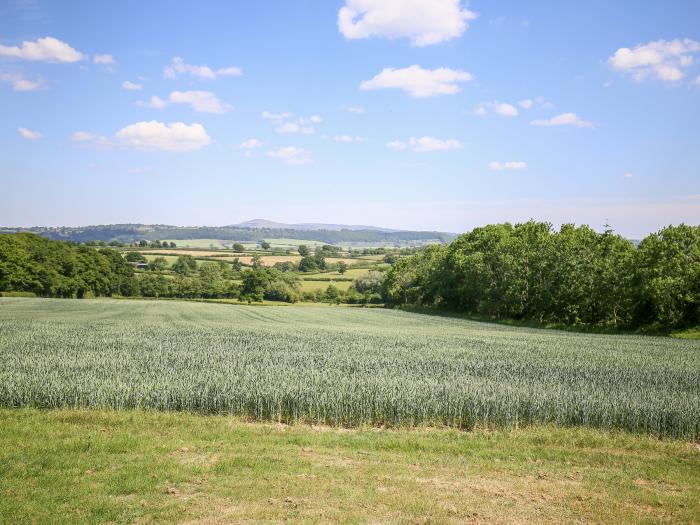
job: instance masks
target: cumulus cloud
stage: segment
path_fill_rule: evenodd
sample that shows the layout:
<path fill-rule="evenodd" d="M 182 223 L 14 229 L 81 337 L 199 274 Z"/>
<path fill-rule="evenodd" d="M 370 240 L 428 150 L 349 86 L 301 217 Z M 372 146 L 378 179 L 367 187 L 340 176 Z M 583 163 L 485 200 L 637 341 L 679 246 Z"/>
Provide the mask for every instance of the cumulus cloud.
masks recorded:
<path fill-rule="evenodd" d="M 135 91 L 141 90 L 143 86 L 139 83 L 135 83 L 127 80 L 122 83 L 122 88 L 126 90 Z"/>
<path fill-rule="evenodd" d="M 275 131 L 278 133 L 287 134 L 297 133 L 298 134 L 310 134 L 315 133 L 315 129 L 313 125 L 322 122 L 322 118 L 316 114 L 309 117 L 303 117 L 293 118 L 293 112 L 274 113 L 267 111 L 263 111 L 261 115 L 263 119 L 269 120 L 276 125 Z"/>
<path fill-rule="evenodd" d="M 37 131 L 33 131 L 23 127 L 17 129 L 19 135 L 23 138 L 29 140 L 37 140 L 43 137 L 42 133 Z"/>
<path fill-rule="evenodd" d="M 22 60 L 35 61 L 41 61 L 53 63 L 72 63 L 82 60 L 86 55 L 76 50 L 66 43 L 53 37 L 44 37 L 34 41 L 23 41 L 21 46 L 8 46 L 0 45 L 0 56 L 15 58 Z"/>
<path fill-rule="evenodd" d="M 541 96 L 533 99 L 529 99 L 520 100 L 518 103 L 519 106 L 524 109 L 530 109 L 536 107 L 547 109 L 553 109 L 554 105 L 546 100 Z"/>
<path fill-rule="evenodd" d="M 398 140 L 393 140 L 386 143 L 386 146 L 391 149 L 398 150 L 404 150 L 410 147 L 413 151 L 420 152 L 430 152 L 460 149 L 464 147 L 460 141 L 453 139 L 448 139 L 444 140 L 428 136 L 424 136 L 419 138 L 412 137 L 406 142 Z"/>
<path fill-rule="evenodd" d="M 347 112 L 352 113 L 360 114 L 365 113 L 365 108 L 361 106 L 343 106 L 342 109 Z"/>
<path fill-rule="evenodd" d="M 237 148 L 242 149 L 250 150 L 251 149 L 256 149 L 262 147 L 263 143 L 260 140 L 253 138 L 245 141 L 244 141 L 237 146 Z"/>
<path fill-rule="evenodd" d="M 699 75 L 694 79 L 695 80 L 691 83 L 695 86 L 700 86 L 700 75 Z"/>
<path fill-rule="evenodd" d="M 493 161 L 489 163 L 489 168 L 493 171 L 514 170 L 518 170 L 527 168 L 527 163 L 522 161 L 513 161 L 503 162 Z"/>
<path fill-rule="evenodd" d="M 343 134 L 341 135 L 337 135 L 333 137 L 333 140 L 337 142 L 365 142 L 365 140 L 367 140 L 362 137 L 349 135 L 347 134 Z"/>
<path fill-rule="evenodd" d="M 409 38 L 413 45 L 421 47 L 444 42 L 461 36 L 469 26 L 467 22 L 476 18 L 477 14 L 461 6 L 460 0 L 346 0 L 345 4 L 338 12 L 338 26 L 341 33 L 348 39 L 359 39 L 377 37 L 393 39 L 398 38 Z"/>
<path fill-rule="evenodd" d="M 112 65 L 116 63 L 116 62 L 112 55 L 106 54 L 98 54 L 93 57 L 93 59 L 94 63 L 99 64 L 108 65 Z"/>
<path fill-rule="evenodd" d="M 87 147 L 93 147 L 99 149 L 109 149 L 113 147 L 113 142 L 107 137 L 89 132 L 83 131 L 77 131 L 71 134 L 71 140 L 74 142 L 79 143 Z"/>
<path fill-rule="evenodd" d="M 391 149 L 398 150 L 396 151 L 404 150 L 407 148 L 407 144 L 405 142 L 398 140 L 393 140 L 386 143 L 386 146 Z"/>
<path fill-rule="evenodd" d="M 630 75 L 635 81 L 640 82 L 648 78 L 652 78 L 671 83 L 680 81 L 685 75 L 684 69 L 693 64 L 694 59 L 693 54 L 700 52 L 700 42 L 686 38 L 667 41 L 662 39 L 638 45 L 633 48 L 619 48 L 613 55 L 608 58 L 608 63 L 611 68 L 624 74 Z"/>
<path fill-rule="evenodd" d="M 581 119 L 574 113 L 564 113 L 548 119 L 544 119 L 532 120 L 529 124 L 541 126 L 559 126 L 568 125 L 580 128 L 592 128 L 595 126 L 591 122 Z"/>
<path fill-rule="evenodd" d="M 289 165 L 304 165 L 314 163 L 310 152 L 302 148 L 293 147 L 289 146 L 290 147 L 283 147 L 276 150 L 269 151 L 265 154 L 272 158 L 278 159 Z"/>
<path fill-rule="evenodd" d="M 183 152 L 197 150 L 211 143 L 211 139 L 202 125 L 198 123 L 188 125 L 181 122 L 167 124 L 153 120 L 134 123 L 119 130 L 116 134 L 117 139 L 125 146 L 144 151 L 176 151 Z"/>
<path fill-rule="evenodd" d="M 46 81 L 41 77 L 37 77 L 33 79 L 29 79 L 18 73 L 0 73 L 0 81 L 9 83 L 14 91 L 20 91 L 24 92 L 29 91 L 36 91 L 46 89 Z"/>
<path fill-rule="evenodd" d="M 169 102 L 177 104 L 187 104 L 191 106 L 193 110 L 200 112 L 218 114 L 222 114 L 230 111 L 231 106 L 219 100 L 214 93 L 203 91 L 185 91 L 187 92 L 173 91 L 169 97 Z"/>
<path fill-rule="evenodd" d="M 417 65 L 413 65 L 403 69 L 386 68 L 372 79 L 364 81 L 360 84 L 360 89 L 365 91 L 391 88 L 400 89 L 417 98 L 436 96 L 456 93 L 460 91 L 459 83 L 473 81 L 472 75 L 464 71 L 445 68 L 439 68 L 432 70 L 424 69 Z"/>
<path fill-rule="evenodd" d="M 136 105 L 143 107 L 147 107 L 155 109 L 162 109 L 167 106 L 167 102 L 163 100 L 157 96 L 153 96 L 147 101 L 136 101 Z"/>
<path fill-rule="evenodd" d="M 173 79 L 180 75 L 189 75 L 197 78 L 208 79 L 215 79 L 219 77 L 229 77 L 240 76 L 243 74 L 241 69 L 237 67 L 230 67 L 220 68 L 215 70 L 205 65 L 198 66 L 194 65 L 186 64 L 181 57 L 174 57 L 170 65 L 164 67 L 164 77 Z"/>
<path fill-rule="evenodd" d="M 496 101 L 491 102 L 482 102 L 474 109 L 474 113 L 481 116 L 488 114 L 490 111 L 498 115 L 508 117 L 517 116 L 519 113 L 516 107 L 508 103 L 503 103 Z"/>

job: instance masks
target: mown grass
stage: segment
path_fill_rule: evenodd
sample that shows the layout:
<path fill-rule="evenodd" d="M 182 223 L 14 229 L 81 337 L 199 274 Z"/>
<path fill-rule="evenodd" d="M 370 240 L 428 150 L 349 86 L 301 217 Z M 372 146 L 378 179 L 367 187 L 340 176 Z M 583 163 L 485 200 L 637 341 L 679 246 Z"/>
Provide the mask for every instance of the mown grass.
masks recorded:
<path fill-rule="evenodd" d="M 476 430 L 472 432 L 430 428 L 384 430 L 369 428 L 351 430 L 309 426 L 250 423 L 237 418 L 168 412 L 10 409 L 0 409 L 0 523 L 71 523 L 84 524 L 119 523 L 383 523 L 696 523 L 700 512 L 700 451 L 695 444 L 625 434 L 544 426 L 506 431 Z"/>

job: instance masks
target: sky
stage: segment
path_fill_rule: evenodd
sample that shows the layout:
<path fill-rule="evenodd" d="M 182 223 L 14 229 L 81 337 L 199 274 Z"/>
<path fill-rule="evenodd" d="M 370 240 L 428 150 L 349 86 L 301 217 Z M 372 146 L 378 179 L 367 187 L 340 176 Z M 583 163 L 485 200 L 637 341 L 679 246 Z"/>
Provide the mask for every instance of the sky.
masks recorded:
<path fill-rule="evenodd" d="M 489 223 L 535 219 L 554 223 L 586 223 L 601 231 L 606 222 L 623 235 L 637 239 L 668 224 L 700 222 L 700 1 L 586 1 L 337 0 L 142 2 L 2 0 L 0 12 L 0 226 L 43 226 L 136 223 L 187 225 L 228 225 L 257 217 L 284 222 L 323 222 L 459 232 Z"/>

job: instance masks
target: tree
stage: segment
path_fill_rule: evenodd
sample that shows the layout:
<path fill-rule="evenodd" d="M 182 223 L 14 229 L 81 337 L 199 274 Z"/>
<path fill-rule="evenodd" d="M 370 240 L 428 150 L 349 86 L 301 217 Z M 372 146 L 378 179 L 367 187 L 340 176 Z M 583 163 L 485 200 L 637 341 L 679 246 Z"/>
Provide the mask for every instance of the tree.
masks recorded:
<path fill-rule="evenodd" d="M 134 251 L 128 251 L 125 256 L 125 260 L 129 262 L 146 263 L 147 259 L 142 253 Z"/>
<path fill-rule="evenodd" d="M 348 267 L 348 265 L 343 261 L 339 261 L 337 265 L 338 272 L 342 275 L 343 274 L 347 271 Z"/>
<path fill-rule="evenodd" d="M 188 255 L 181 255 L 172 266 L 171 269 L 174 272 L 181 275 L 186 275 L 196 270 L 197 268 L 197 262 L 192 256 Z"/>
<path fill-rule="evenodd" d="M 176 248 L 176 243 L 172 241 L 169 242 L 169 247 L 172 248 Z"/>
<path fill-rule="evenodd" d="M 260 242 L 260 245 L 263 250 L 269 250 L 271 246 L 268 242 L 263 240 L 263 241 Z"/>
<path fill-rule="evenodd" d="M 304 257 L 308 256 L 311 252 L 308 246 L 306 245 L 299 245 L 298 247 L 298 251 L 301 256 Z"/>
<path fill-rule="evenodd" d="M 245 247 L 242 244 L 238 243 L 234 243 L 232 246 L 232 250 L 237 253 L 242 253 L 245 251 Z"/>
<path fill-rule="evenodd" d="M 353 287 L 360 293 L 365 294 L 367 291 L 371 294 L 381 292 L 384 278 L 383 273 L 375 270 L 370 270 L 369 272 L 358 278 L 353 283 Z"/>
<path fill-rule="evenodd" d="M 143 239 L 138 242 L 139 247 L 148 247 L 148 241 L 144 239 Z"/>
<path fill-rule="evenodd" d="M 251 264 L 254 269 L 259 269 L 264 267 L 263 261 L 261 256 L 256 254 L 252 258 Z"/>
<path fill-rule="evenodd" d="M 162 271 L 167 269 L 168 265 L 167 260 L 163 257 L 157 257 L 148 264 L 149 270 L 154 271 Z"/>

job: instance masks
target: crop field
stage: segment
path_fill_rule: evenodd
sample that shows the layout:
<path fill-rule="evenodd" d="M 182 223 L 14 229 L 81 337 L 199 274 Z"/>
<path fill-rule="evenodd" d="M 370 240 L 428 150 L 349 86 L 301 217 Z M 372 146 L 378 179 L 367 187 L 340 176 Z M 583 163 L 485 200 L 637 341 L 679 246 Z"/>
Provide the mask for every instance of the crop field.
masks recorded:
<path fill-rule="evenodd" d="M 430 424 L 461 428 L 526 426 L 536 424 L 622 429 L 640 433 L 696 440 L 700 437 L 700 342 L 656 337 L 581 334 L 510 327 L 384 309 L 240 306 L 164 301 L 26 299 L 0 297 L 0 406 L 11 407 L 155 409 L 238 415 L 251 420 L 319 423 L 342 426 L 373 425 L 406 426 Z"/>
<path fill-rule="evenodd" d="M 335 281 L 330 279 L 328 280 L 301 280 L 299 283 L 299 290 L 302 292 L 326 291 L 329 285 L 332 285 L 341 290 L 347 291 L 352 285 L 352 281 Z"/>

